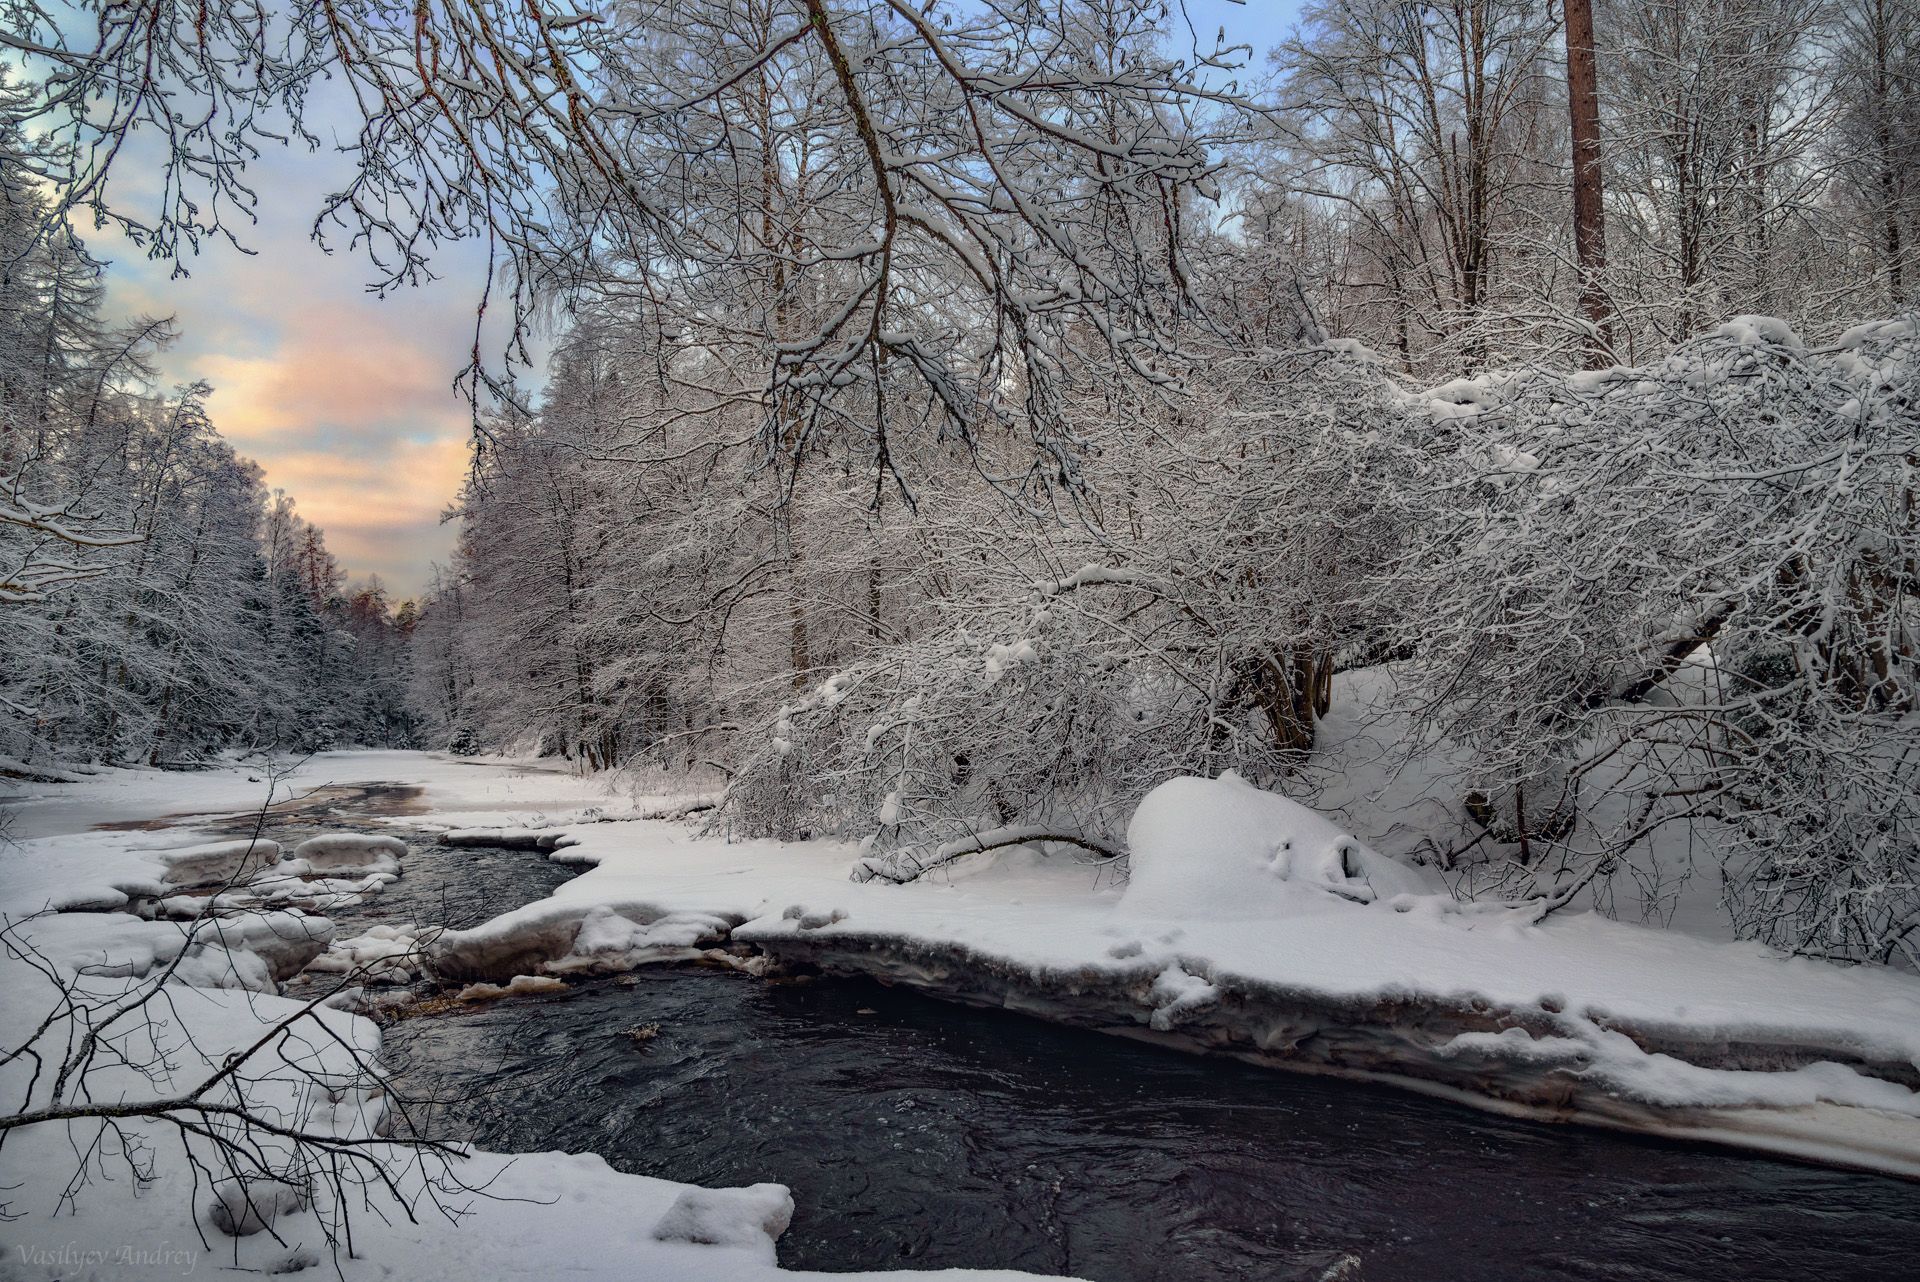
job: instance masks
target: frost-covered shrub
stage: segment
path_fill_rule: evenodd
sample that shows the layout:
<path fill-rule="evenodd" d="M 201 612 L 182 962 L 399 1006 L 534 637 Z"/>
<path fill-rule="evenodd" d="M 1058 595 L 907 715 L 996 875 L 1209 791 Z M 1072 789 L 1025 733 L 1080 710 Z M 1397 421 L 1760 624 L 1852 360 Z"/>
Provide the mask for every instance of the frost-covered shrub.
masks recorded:
<path fill-rule="evenodd" d="M 867 839 L 878 874 L 906 876 L 970 848 L 1016 839 L 1076 841 L 1102 858 L 1117 854 L 1133 803 L 1165 778 L 1233 769 L 1269 784 L 1306 764 L 1337 662 L 1372 649 L 1379 630 L 1357 588 L 1401 543 L 1393 492 L 1424 460 L 1415 433 L 1431 429 L 1363 350 L 1335 343 L 1303 352 L 1219 363 L 1209 399 L 1219 410 L 1176 433 L 1158 424 L 1115 445 L 1097 482 L 1104 528 L 1036 527 L 1003 511 L 987 529 L 938 531 L 947 589 L 915 637 L 873 651 L 781 708 L 748 739 L 726 812 L 752 833 L 838 833 Z"/>
<path fill-rule="evenodd" d="M 747 734 L 725 813 L 752 832 L 849 834 L 868 840 L 872 873 L 905 877 L 972 848 L 1010 840 L 1071 840 L 1113 856 L 1133 803 L 1164 778 L 1234 769 L 1267 786 L 1314 768 L 1316 735 L 1335 669 L 1393 660 L 1402 764 L 1451 770 L 1457 803 L 1483 836 L 1441 856 L 1463 892 L 1569 904 L 1624 879 L 1655 905 L 1705 860 L 1718 864 L 1740 930 L 1806 953 L 1913 960 L 1920 914 L 1920 717 L 1916 713 L 1916 334 L 1910 319 L 1861 328 L 1812 349 L 1776 322 L 1748 317 L 1641 369 L 1499 372 L 1414 395 L 1350 347 L 1221 362 L 1199 409 L 1116 437 L 1098 478 L 1101 526 L 1083 533 L 1001 519 L 963 530 L 926 516 L 942 558 L 942 591 L 909 639 L 873 648 Z"/>
<path fill-rule="evenodd" d="M 1859 327 L 1827 347 L 1808 347 L 1778 321 L 1742 317 L 1644 368 L 1571 375 L 1537 371 L 1453 383 L 1433 393 L 1431 414 L 1457 444 L 1458 478 L 1426 495 L 1425 536 L 1381 583 L 1409 603 L 1405 639 L 1437 730 L 1468 749 L 1495 839 L 1496 884 L 1506 894 L 1561 899 L 1592 882 L 1626 873 L 1651 887 L 1705 853 L 1723 865 L 1730 908 L 1743 931 L 1800 951 L 1845 957 L 1920 960 L 1920 675 L 1915 665 L 1920 535 L 1914 500 L 1920 438 L 1920 344 L 1913 319 Z M 1681 847 L 1682 863 L 1661 862 L 1662 842 Z"/>

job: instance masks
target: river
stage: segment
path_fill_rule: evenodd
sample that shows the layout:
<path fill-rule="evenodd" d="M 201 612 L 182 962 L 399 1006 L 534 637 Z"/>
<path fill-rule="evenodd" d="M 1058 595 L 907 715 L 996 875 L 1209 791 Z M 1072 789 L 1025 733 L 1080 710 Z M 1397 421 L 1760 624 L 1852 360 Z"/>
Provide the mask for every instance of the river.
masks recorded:
<path fill-rule="evenodd" d="M 500 1151 L 594 1150 L 620 1169 L 713 1186 L 776 1180 L 792 1187 L 799 1211 L 779 1250 L 784 1265 L 825 1270 L 888 1267 L 1014 1267 L 1113 1282 L 1339 1279 L 1379 1282 L 1708 1279 L 1873 1282 L 1920 1277 L 1920 1184 L 1583 1129 L 1514 1121 L 1404 1092 L 1205 1059 L 849 980 L 767 981 L 716 969 L 673 967 L 577 984 L 565 995 L 499 1001 L 391 1021 L 385 1051 L 406 1093 L 451 1101 L 440 1120 L 451 1133 Z M 404 879 L 382 896 L 335 915 L 345 935 L 385 920 L 467 925 L 547 894 L 570 874 L 529 851 L 446 849 L 417 834 Z M 374 790 L 276 822 L 274 834 L 288 840 L 383 813 L 405 816 L 405 790 Z"/>

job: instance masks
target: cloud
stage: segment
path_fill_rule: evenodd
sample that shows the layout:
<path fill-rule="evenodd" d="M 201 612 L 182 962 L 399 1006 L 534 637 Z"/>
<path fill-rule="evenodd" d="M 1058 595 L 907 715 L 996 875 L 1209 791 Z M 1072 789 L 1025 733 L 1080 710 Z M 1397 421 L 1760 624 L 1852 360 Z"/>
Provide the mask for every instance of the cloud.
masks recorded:
<path fill-rule="evenodd" d="M 253 448 L 307 428 L 326 431 L 332 445 L 358 454 L 378 450 L 395 434 L 444 436 L 465 431 L 468 419 L 464 400 L 450 389 L 455 364 L 441 343 L 421 340 L 416 319 L 406 310 L 368 303 L 353 307 L 326 302 L 305 308 L 283 325 L 272 351 L 252 357 L 210 352 L 193 360 L 196 372 L 220 389 L 216 402 L 222 431 L 238 444 Z"/>
<path fill-rule="evenodd" d="M 182 338 L 159 361 L 166 383 L 203 379 L 215 385 L 212 414 L 223 435 L 264 469 L 267 483 L 290 492 L 304 517 L 321 526 L 351 576 L 378 573 L 402 596 L 422 589 L 431 563 L 449 555 L 457 530 L 439 521 L 465 473 L 469 412 L 451 386 L 472 345 L 473 304 L 484 281 L 484 255 L 476 245 L 447 246 L 434 266 L 444 279 L 382 298 L 367 293 L 368 264 L 347 253 L 329 254 L 311 242 L 309 221 L 342 172 L 334 155 L 287 151 L 263 155 L 252 178 L 262 197 L 259 223 L 241 232 L 249 254 L 218 244 L 186 263 L 184 277 L 105 231 L 91 238 L 94 250 L 110 259 L 108 305 L 114 315 L 175 315 Z"/>
<path fill-rule="evenodd" d="M 326 451 L 282 451 L 269 473 L 269 481 L 292 493 L 301 514 L 325 528 L 330 546 L 355 577 L 377 572 L 400 597 L 419 591 L 431 561 L 446 561 L 457 537 L 457 524 L 442 524 L 441 515 L 464 475 L 467 459 L 464 435 L 419 441 L 395 440 L 377 457 L 354 457 Z"/>
<path fill-rule="evenodd" d="M 431 561 L 448 556 L 456 531 L 438 520 L 463 476 L 468 415 L 449 385 L 470 351 L 475 303 L 485 280 L 486 254 L 477 242 L 442 245 L 432 266 L 441 280 L 379 299 L 365 291 L 370 266 L 350 252 L 326 253 L 310 239 L 311 222 L 327 194 L 348 179 L 351 161 L 335 147 L 312 151 L 299 147 L 266 150 L 248 170 L 248 184 L 260 194 L 257 223 L 236 225 L 249 254 L 212 240 L 202 256 L 183 262 L 184 276 L 107 231 L 92 235 L 93 249 L 115 261 L 109 275 L 109 308 L 116 314 L 176 315 L 182 338 L 161 360 L 168 382 L 204 378 L 216 385 L 213 413 L 224 434 L 264 468 L 268 483 L 292 493 L 302 513 L 322 527 L 351 574 L 379 573 L 402 595 L 423 588 Z M 1216 25 L 1262 49 L 1279 40 L 1297 5 L 1288 0 L 1242 5 L 1232 0 L 1192 0 L 1194 38 L 1209 46 Z M 156 140 L 136 139 L 115 180 L 115 196 L 138 204 L 158 198 Z M 321 136 L 348 140 L 355 134 L 353 107 L 339 85 L 319 85 L 307 123 Z"/>

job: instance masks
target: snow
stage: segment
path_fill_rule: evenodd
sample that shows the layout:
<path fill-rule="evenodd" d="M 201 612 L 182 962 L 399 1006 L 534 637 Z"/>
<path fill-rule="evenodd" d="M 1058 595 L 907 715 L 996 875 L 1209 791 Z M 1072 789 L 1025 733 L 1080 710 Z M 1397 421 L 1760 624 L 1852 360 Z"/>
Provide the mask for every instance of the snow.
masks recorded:
<path fill-rule="evenodd" d="M 191 886 L 242 881 L 263 869 L 281 862 L 281 848 L 279 843 L 266 839 L 225 841 L 159 852 L 159 858 L 165 869 L 164 880 L 176 885 Z"/>
<path fill-rule="evenodd" d="M 464 1002 L 488 1001 L 513 996 L 548 995 L 567 991 L 568 987 L 564 981 L 544 976 L 516 975 L 504 986 L 484 982 L 467 985 L 456 993 L 456 1000 Z"/>
<path fill-rule="evenodd" d="M 764 1248 L 771 1260 L 774 1243 L 791 1223 L 795 1204 L 790 1193 L 783 1185 L 763 1183 L 743 1188 L 713 1189 L 691 1188 L 683 1192 L 651 1232 L 656 1241 Z"/>
<path fill-rule="evenodd" d="M 243 893 L 220 896 L 221 903 L 242 906 L 257 904 L 301 908 L 315 912 L 325 912 L 355 905 L 380 892 L 397 879 L 397 872 L 373 871 L 357 877 L 320 877 L 308 875 L 309 870 L 303 863 L 291 861 L 249 882 Z"/>
<path fill-rule="evenodd" d="M 1203 978 L 1189 973 L 1177 962 L 1172 962 L 1155 979 L 1149 992 L 1154 1002 L 1149 1024 L 1156 1031 L 1170 1031 L 1187 1016 L 1217 1001 L 1221 990 Z"/>
<path fill-rule="evenodd" d="M 354 973 L 361 983 L 409 984 L 416 976 L 425 946 L 437 932 L 423 929 L 412 923 L 375 925 L 358 936 L 333 939 L 326 952 L 308 962 L 306 969 L 311 972 Z"/>
<path fill-rule="evenodd" d="M 318 958 L 318 971 L 393 960 L 423 946 L 469 999 L 558 992 L 566 975 L 702 956 L 754 969 L 747 949 L 877 967 L 904 983 L 1064 1019 L 1086 1015 L 1176 1045 L 1233 1049 L 1278 1063 L 1315 1042 L 1315 1027 L 1272 1012 L 1338 1010 L 1342 1029 L 1395 1031 L 1396 1011 L 1430 1019 L 1402 1029 L 1395 1054 L 1423 1056 L 1424 1082 L 1381 1060 L 1351 1071 L 1530 1116 L 1524 1083 L 1577 1092 L 1581 1118 L 1920 1175 L 1920 1095 L 1872 1066 L 1920 1067 L 1920 979 L 1879 968 L 1843 968 L 1580 914 L 1534 922 L 1516 911 L 1466 909 L 1347 829 L 1373 833 L 1364 787 L 1328 788 L 1345 821 L 1230 778 L 1173 780 L 1151 793 L 1133 818 L 1133 881 L 1120 889 L 1074 861 L 1016 849 L 903 885 L 848 880 L 860 852 L 839 842 L 724 841 L 657 818 L 575 823 L 595 807 L 591 782 L 495 762 L 480 768 L 425 754 L 328 754 L 308 764 L 309 778 L 420 782 L 418 827 L 470 827 L 492 815 L 541 834 L 565 830 L 588 871 L 542 900 L 475 928 L 425 938 L 403 923 L 336 940 L 325 918 L 284 910 L 199 926 L 108 911 L 39 915 L 21 928 L 46 959 L 91 984 L 121 984 L 179 957 L 166 1028 L 176 1080 L 257 1039 L 264 1023 L 298 1008 L 272 991 L 275 978 Z M 338 1261 L 346 1279 L 548 1278 L 564 1262 L 589 1277 L 770 1282 L 788 1194 L 777 1186 L 711 1191 L 614 1172 L 593 1155 L 472 1153 L 458 1160 L 460 1224 L 434 1211 L 355 1216 L 357 1257 Z M 53 1214 L 72 1139 L 62 1126 L 18 1131 L 0 1153 L 0 1182 L 25 1218 L 7 1226 L 21 1276 L 73 1276 L 81 1256 L 112 1278 L 179 1277 L 183 1249 L 249 1270 L 331 1266 L 317 1225 L 336 1208 L 256 1190 L 276 1230 L 229 1238 L 219 1226 L 248 1227 L 246 1206 L 194 1182 L 170 1156 L 150 1186 L 95 1180 L 57 1220 Z M 165 897 L 167 856 L 207 844 L 191 830 L 87 832 L 80 821 L 140 807 L 244 811 L 260 790 L 238 768 L 193 776 L 177 797 L 116 772 L 41 794 L 38 835 L 0 853 L 0 909 L 16 920 L 50 902 L 133 893 Z M 347 1134 L 374 1135 L 384 1100 L 344 1087 L 285 1101 Z M 46 1012 L 36 976 L 12 960 L 0 965 L 0 1020 L 31 1028 Z M 377 1028 L 346 1010 L 318 1010 L 334 1034 L 285 1051 L 321 1057 L 378 1046 Z M 105 1087 L 132 1097 L 169 1088 L 127 1075 Z M 1505 1083 L 1519 1094 L 1475 1095 L 1459 1081 Z M 20 1078 L 0 1069 L 0 1086 L 17 1099 Z M 156 1152 L 173 1141 L 148 1127 Z"/>
<path fill-rule="evenodd" d="M 1023 639 L 1012 643 L 995 643 L 988 647 L 984 670 L 986 680 L 989 686 L 1010 670 L 1023 664 L 1036 662 L 1041 655 L 1034 641 Z"/>
<path fill-rule="evenodd" d="M 558 832 L 522 827 L 471 827 L 446 830 L 440 834 L 441 843 L 455 847 L 488 847 L 531 850 L 550 849 L 564 837 Z"/>
<path fill-rule="evenodd" d="M 466 1149 L 443 1169 L 393 1149 L 389 1165 L 417 1218 L 376 1191 L 370 1204 L 337 1205 L 270 1181 L 194 1181 L 170 1127 L 124 1120 L 122 1131 L 157 1159 L 152 1179 L 94 1178 L 66 1205 L 59 1199 L 89 1124 L 32 1126 L 10 1133 L 0 1156 L 0 1186 L 8 1189 L 8 1277 L 170 1279 L 207 1267 L 273 1274 L 322 1268 L 351 1282 L 397 1276 L 420 1282 L 546 1280 L 558 1272 L 636 1282 L 765 1282 L 803 1276 L 778 1269 L 773 1243 L 791 1216 L 791 1195 L 779 1185 L 713 1191 L 614 1171 L 594 1154 L 500 1155 Z M 409 924 L 379 925 L 337 941 L 330 921 L 303 911 L 255 910 L 213 921 L 147 920 L 116 909 L 146 898 L 196 912 L 208 901 L 174 894 L 167 872 L 233 857 L 192 829 L 93 831 L 95 823 L 247 813 L 264 799 L 265 781 L 241 766 L 181 776 L 113 769 L 75 785 L 49 784 L 15 792 L 8 802 L 22 840 L 0 847 L 0 910 L 36 963 L 0 957 L 0 1022 L 15 1030 L 36 1027 L 55 997 L 36 966 L 49 965 L 108 996 L 177 961 L 154 1038 L 162 1063 L 151 1079 L 115 1064 L 88 1085 L 111 1098 L 160 1098 L 183 1087 L 302 1007 L 274 990 L 301 967 L 329 973 L 406 961 L 433 937 Z M 547 836 L 608 804 L 600 783 L 518 764 L 402 753 L 334 753 L 312 758 L 297 771 L 301 793 L 326 785 L 405 781 L 422 786 L 419 827 L 459 827 L 500 815 Z M 377 1027 L 349 1011 L 357 990 L 313 1010 L 327 1035 L 281 1038 L 272 1049 L 288 1070 L 258 1101 L 284 1116 L 377 1146 L 385 1095 L 353 1085 L 350 1056 L 377 1050 Z M 278 884 L 289 865 L 366 867 L 404 854 L 397 839 L 338 833 L 235 892 L 225 904 L 244 907 Z M 732 920 L 697 913 L 646 922 L 607 910 L 585 940 L 631 951 L 650 930 L 656 942 L 725 932 Z M 557 992 L 566 985 L 547 974 L 464 990 L 466 1000 Z M 1028 1276 L 1008 1271 L 832 1274 L 845 1279 L 925 1278 L 1001 1282 Z M 355 1253 L 334 1258 L 321 1230 L 351 1212 Z M 26 1088 L 24 1060 L 0 1068 L 0 1097 L 17 1104 Z M 34 1099 L 44 1103 L 48 1075 L 41 1075 Z M 355 885 L 337 877 L 301 886 Z M 335 1081 L 328 1092 L 300 1084 Z"/>
<path fill-rule="evenodd" d="M 1297 909 L 1302 895 L 1335 895 L 1360 903 L 1372 903 L 1397 896 L 1445 894 L 1444 889 L 1417 871 L 1373 851 L 1303 804 L 1255 788 L 1229 771 L 1216 780 L 1178 778 L 1159 785 L 1140 802 L 1128 830 L 1129 880 L 1119 909 L 1134 916 L 1211 920 L 1279 917 Z"/>
<path fill-rule="evenodd" d="M 316 836 L 300 843 L 290 857 L 306 871 L 317 873 L 364 875 L 372 873 L 399 874 L 401 861 L 408 853 L 407 844 L 391 836 L 338 833 Z"/>
<path fill-rule="evenodd" d="M 1056 580 L 1038 580 L 1033 584 L 1036 594 L 1043 598 L 1057 596 L 1088 586 L 1102 585 L 1149 586 L 1154 582 L 1151 577 L 1137 570 L 1096 563 L 1087 563 L 1071 574 Z"/>
<path fill-rule="evenodd" d="M 1740 315 L 1713 329 L 1711 333 L 1729 338 L 1746 346 L 1777 346 L 1797 349 L 1803 345 L 1788 323 L 1778 318 L 1762 315 Z"/>
<path fill-rule="evenodd" d="M 665 823 L 632 820 L 584 827 L 570 855 L 592 868 L 542 901 L 434 942 L 433 960 L 464 980 L 608 970 L 751 948 L 1109 1029 L 1129 1021 L 1183 1045 L 1253 1050 L 1306 1071 L 1349 1071 L 1497 1109 L 1671 1133 L 1920 1175 L 1920 1096 L 1903 1084 L 1920 1064 L 1920 979 L 1883 968 L 1848 968 L 1573 911 L 1536 922 L 1526 909 L 1456 903 L 1420 871 L 1388 858 L 1312 809 L 1229 779 L 1173 781 L 1149 796 L 1134 818 L 1132 880 L 1116 889 L 1071 859 L 989 857 L 903 885 L 848 879 L 867 863 L 856 846 L 835 842 L 723 841 Z M 1364 1069 L 1293 1060 L 1288 1047 L 1328 1020 L 1384 1040 Z M 1373 816 L 1375 799 L 1358 786 L 1327 789 L 1355 814 Z M 1554 1090 L 1580 1094 L 1578 1109 L 1545 1103 Z M 1415 797 L 1426 781 L 1399 781 Z"/>

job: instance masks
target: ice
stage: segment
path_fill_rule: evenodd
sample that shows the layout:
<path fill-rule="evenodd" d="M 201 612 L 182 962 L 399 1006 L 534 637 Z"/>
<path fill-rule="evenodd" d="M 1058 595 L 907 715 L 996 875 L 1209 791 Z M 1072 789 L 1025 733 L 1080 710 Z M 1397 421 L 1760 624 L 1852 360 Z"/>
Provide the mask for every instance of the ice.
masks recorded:
<path fill-rule="evenodd" d="M 467 1002 L 492 1000 L 512 996 L 550 994 L 566 992 L 569 986 L 563 981 L 548 976 L 516 975 L 505 985 L 482 982 L 467 985 L 456 994 L 456 1000 Z"/>
<path fill-rule="evenodd" d="M 1155 980 L 1150 993 L 1156 1005 L 1148 1022 L 1155 1031 L 1168 1031 L 1177 1025 L 1185 1015 L 1202 1009 L 1218 1000 L 1219 990 L 1205 978 L 1191 974 L 1178 962 L 1170 964 Z"/>

